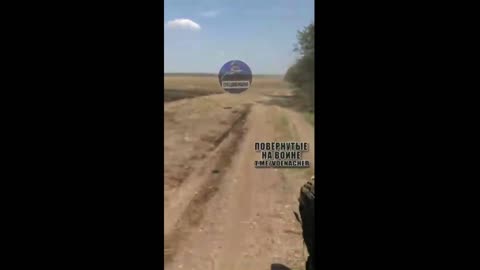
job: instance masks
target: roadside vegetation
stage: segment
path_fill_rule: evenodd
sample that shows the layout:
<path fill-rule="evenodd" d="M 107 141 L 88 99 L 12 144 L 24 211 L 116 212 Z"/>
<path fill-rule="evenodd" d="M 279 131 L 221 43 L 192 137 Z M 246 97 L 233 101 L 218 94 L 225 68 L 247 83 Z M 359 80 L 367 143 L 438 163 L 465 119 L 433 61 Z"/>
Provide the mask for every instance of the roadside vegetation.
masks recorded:
<path fill-rule="evenodd" d="M 311 111 L 307 112 L 304 113 L 306 121 L 312 125 L 314 125 L 315 120 L 314 118 L 315 116 L 313 111 L 309 112 Z"/>
<path fill-rule="evenodd" d="M 309 116 L 307 117 L 313 125 L 314 116 L 314 94 L 315 90 L 314 83 L 315 77 L 314 72 L 315 62 L 314 55 L 315 43 L 314 45 L 315 38 L 314 23 L 312 23 L 297 33 L 298 42 L 295 46 L 294 51 L 298 53 L 299 57 L 294 65 L 289 68 L 284 77 L 284 80 L 292 84 L 295 88 L 298 96 L 302 98 L 304 102 L 305 110 Z"/>

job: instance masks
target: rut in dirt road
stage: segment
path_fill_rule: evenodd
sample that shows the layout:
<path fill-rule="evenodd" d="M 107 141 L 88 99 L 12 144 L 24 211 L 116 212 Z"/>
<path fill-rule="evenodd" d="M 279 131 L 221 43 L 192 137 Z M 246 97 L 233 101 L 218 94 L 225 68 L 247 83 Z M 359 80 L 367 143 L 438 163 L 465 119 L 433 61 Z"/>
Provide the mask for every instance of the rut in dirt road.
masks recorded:
<path fill-rule="evenodd" d="M 204 171 L 195 176 L 204 180 L 200 189 L 189 203 L 173 229 L 165 235 L 165 269 L 227 269 L 231 270 L 260 269 L 270 270 L 273 265 L 281 264 L 293 267 L 300 267 L 305 260 L 300 226 L 294 219 L 293 213 L 298 207 L 296 196 L 303 181 L 302 176 L 285 175 L 281 169 L 254 169 L 254 160 L 260 159 L 254 149 L 254 143 L 258 141 L 270 141 L 278 136 L 279 131 L 276 127 L 279 115 L 291 116 L 287 110 L 273 106 L 255 104 L 246 118 L 246 122 L 239 124 L 227 134 L 216 150 L 205 162 Z M 192 184 L 196 179 L 185 181 L 183 189 L 192 189 Z M 302 127 L 302 123 L 290 123 L 291 128 L 308 129 Z M 300 139 L 304 139 L 306 130 L 296 131 Z M 303 121 L 298 115 L 294 115 L 296 121 Z M 220 169 L 219 173 L 212 173 L 213 168 Z M 174 210 L 168 210 L 173 215 Z"/>
<path fill-rule="evenodd" d="M 190 228 L 199 225 L 203 217 L 203 207 L 215 194 L 218 190 L 218 185 L 225 173 L 225 169 L 229 166 L 232 159 L 238 148 L 239 142 L 244 134 L 244 128 L 245 120 L 250 111 L 250 105 L 247 105 L 245 111 L 236 120 L 229 129 L 218 138 L 214 142 L 215 147 L 218 147 L 218 151 L 214 153 L 214 157 L 208 160 L 216 169 L 212 170 L 203 184 L 190 201 L 174 226 L 173 231 L 169 233 L 165 236 L 165 243 L 164 248 L 165 252 L 164 259 L 166 265 L 170 263 L 173 258 L 176 254 L 179 245 L 188 237 Z M 202 177 L 205 170 L 203 168 L 190 177 Z"/>

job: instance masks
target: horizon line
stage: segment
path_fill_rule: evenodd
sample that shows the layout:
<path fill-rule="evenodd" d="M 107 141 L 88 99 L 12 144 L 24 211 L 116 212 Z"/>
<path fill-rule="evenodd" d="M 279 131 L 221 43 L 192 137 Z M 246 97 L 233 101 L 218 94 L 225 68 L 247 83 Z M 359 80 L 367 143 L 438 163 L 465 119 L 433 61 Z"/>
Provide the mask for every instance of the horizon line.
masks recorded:
<path fill-rule="evenodd" d="M 218 75 L 218 72 L 164 72 L 164 76 L 166 74 L 197 74 L 202 75 L 206 74 L 211 75 Z M 264 75 L 281 76 L 285 75 L 286 74 L 274 73 L 276 74 L 270 73 L 260 73 L 256 74 L 252 74 L 252 76 Z"/>

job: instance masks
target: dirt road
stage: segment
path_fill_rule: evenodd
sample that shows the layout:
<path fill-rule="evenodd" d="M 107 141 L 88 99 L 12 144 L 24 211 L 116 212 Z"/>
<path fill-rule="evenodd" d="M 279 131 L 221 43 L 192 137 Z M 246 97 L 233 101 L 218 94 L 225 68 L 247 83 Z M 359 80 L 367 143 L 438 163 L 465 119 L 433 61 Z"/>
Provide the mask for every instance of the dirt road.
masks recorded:
<path fill-rule="evenodd" d="M 300 225 L 294 219 L 293 210 L 298 211 L 298 196 L 300 187 L 313 173 L 314 159 L 313 155 L 314 139 L 313 127 L 306 121 L 304 115 L 285 105 L 291 94 L 288 88 L 252 88 L 239 95 L 220 94 L 173 101 L 165 104 L 165 192 L 164 196 L 165 244 L 164 249 L 165 269 L 227 270 L 270 270 L 274 264 L 281 264 L 294 269 L 302 269 L 307 254 L 302 241 Z M 254 149 L 255 141 L 282 141 L 304 141 L 309 143 L 312 150 L 302 156 L 311 162 L 311 169 L 254 169 L 254 161 L 261 157 Z"/>

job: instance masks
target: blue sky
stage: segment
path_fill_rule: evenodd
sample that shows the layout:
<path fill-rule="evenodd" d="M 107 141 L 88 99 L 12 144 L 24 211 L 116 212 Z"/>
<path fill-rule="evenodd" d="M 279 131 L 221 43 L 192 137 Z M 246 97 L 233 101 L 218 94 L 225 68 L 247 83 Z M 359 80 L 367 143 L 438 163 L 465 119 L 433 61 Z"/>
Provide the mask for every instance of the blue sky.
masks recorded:
<path fill-rule="evenodd" d="M 190 72 L 217 73 L 223 64 L 231 60 L 241 60 L 248 64 L 254 74 L 284 74 L 289 66 L 293 64 L 297 56 L 292 50 L 295 43 L 297 31 L 302 29 L 314 20 L 314 0 L 240 0 L 236 1 L 224 0 L 165 0 L 164 11 L 165 42 L 164 47 L 164 66 L 165 72 Z"/>

